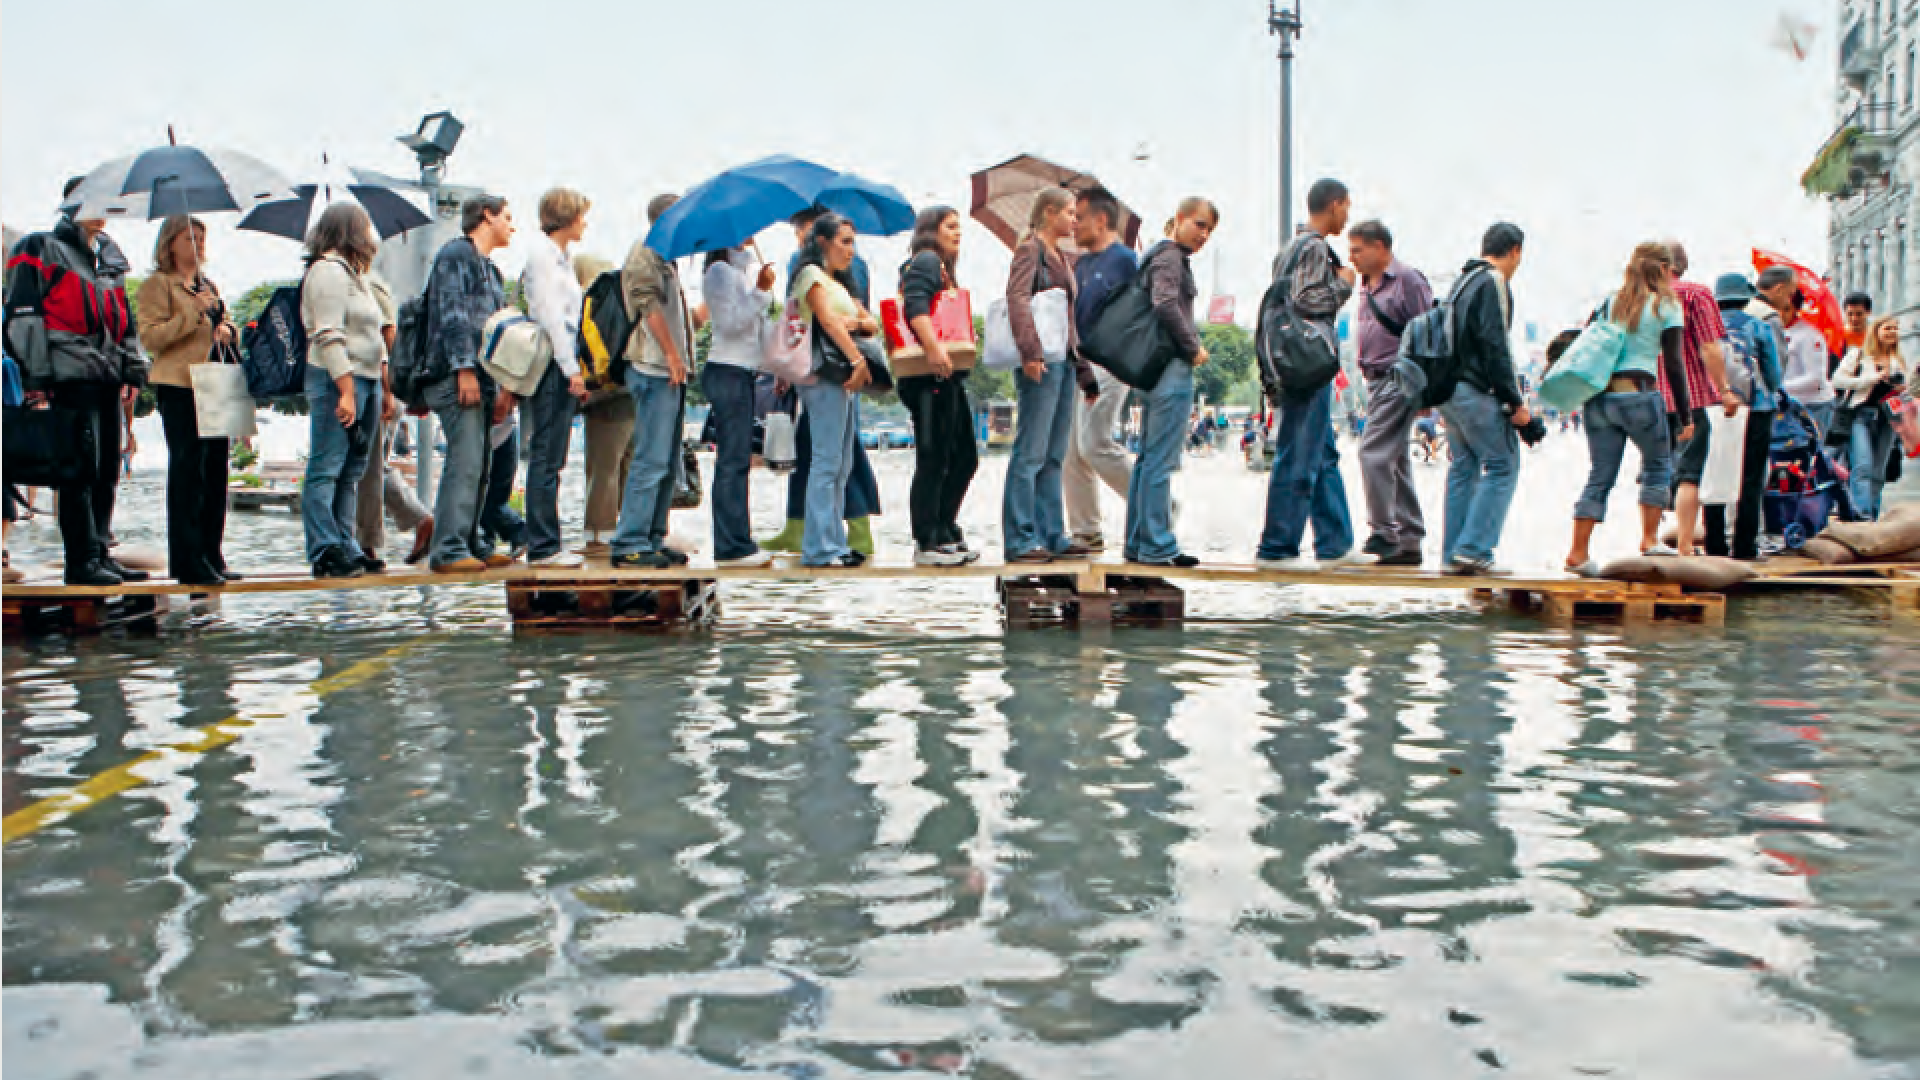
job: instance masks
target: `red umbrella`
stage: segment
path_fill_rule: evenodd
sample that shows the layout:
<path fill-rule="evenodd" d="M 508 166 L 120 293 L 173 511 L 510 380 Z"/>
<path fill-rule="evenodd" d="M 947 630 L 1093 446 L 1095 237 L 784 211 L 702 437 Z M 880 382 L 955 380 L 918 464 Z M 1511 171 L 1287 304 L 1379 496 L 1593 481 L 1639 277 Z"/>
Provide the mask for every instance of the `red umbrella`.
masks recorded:
<path fill-rule="evenodd" d="M 1822 333 L 1831 352 L 1837 355 L 1845 354 L 1847 348 L 1846 333 L 1841 304 L 1823 277 L 1796 261 L 1782 255 L 1755 248 L 1751 254 L 1757 274 L 1773 266 L 1787 267 L 1795 273 L 1798 287 L 1805 299 L 1800 315 Z"/>
<path fill-rule="evenodd" d="M 1050 187 L 1062 187 L 1077 194 L 1103 185 L 1093 175 L 1023 154 L 1011 160 L 973 174 L 971 215 L 1010 248 L 1016 247 L 1027 231 L 1034 201 L 1039 192 Z M 1123 203 L 1121 207 L 1123 221 L 1115 223 L 1122 242 L 1129 247 L 1136 246 L 1142 223 L 1140 217 Z"/>

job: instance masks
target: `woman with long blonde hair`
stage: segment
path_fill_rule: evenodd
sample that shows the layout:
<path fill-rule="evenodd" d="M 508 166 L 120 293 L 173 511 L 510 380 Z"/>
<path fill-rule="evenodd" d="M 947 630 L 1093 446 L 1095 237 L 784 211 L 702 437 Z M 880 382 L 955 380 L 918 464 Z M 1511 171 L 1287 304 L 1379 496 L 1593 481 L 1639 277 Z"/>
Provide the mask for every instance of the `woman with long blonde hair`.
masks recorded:
<path fill-rule="evenodd" d="M 1673 468 L 1673 442 L 1664 399 L 1658 387 L 1658 366 L 1663 364 L 1676 401 L 1690 400 L 1682 353 L 1685 315 L 1673 288 L 1673 262 L 1670 248 L 1664 243 L 1643 243 L 1633 250 L 1622 285 L 1595 318 L 1611 320 L 1625 332 L 1625 346 L 1607 388 L 1584 405 L 1583 418 L 1590 449 L 1590 476 L 1574 510 L 1573 542 L 1565 568 L 1583 576 L 1597 576 L 1601 568 L 1589 553 L 1592 534 L 1602 520 L 1629 441 L 1639 448 L 1642 463 L 1639 496 L 1642 554 L 1676 555 L 1658 540 L 1659 524 L 1670 503 Z M 1681 431 L 1681 442 L 1691 436 L 1689 429 Z"/>
<path fill-rule="evenodd" d="M 1832 380 L 1843 410 L 1850 410 L 1849 439 L 1849 490 L 1856 514 L 1867 520 L 1878 520 L 1882 494 L 1896 439 L 1886 402 L 1905 390 L 1911 373 L 1900 349 L 1901 328 L 1897 316 L 1886 316 L 1875 321 L 1868 329 L 1862 346 L 1850 350 Z"/>

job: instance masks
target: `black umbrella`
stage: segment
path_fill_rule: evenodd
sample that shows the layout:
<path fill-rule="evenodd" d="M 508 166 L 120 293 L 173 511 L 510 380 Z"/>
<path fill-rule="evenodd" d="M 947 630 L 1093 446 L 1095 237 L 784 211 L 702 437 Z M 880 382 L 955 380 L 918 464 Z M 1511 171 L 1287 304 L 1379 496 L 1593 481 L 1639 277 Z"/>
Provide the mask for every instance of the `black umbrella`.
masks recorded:
<path fill-rule="evenodd" d="M 224 212 L 246 212 L 261 204 L 291 197 L 291 184 L 276 170 L 245 153 L 175 145 L 170 127 L 168 145 L 104 163 L 87 174 L 60 207 L 79 219 L 158 219 L 173 215 Z"/>
<path fill-rule="evenodd" d="M 427 214 L 402 194 L 390 188 L 373 184 L 356 183 L 344 185 L 303 184 L 292 188 L 294 198 L 262 204 L 241 220 L 237 228 L 280 236 L 298 241 L 306 238 L 317 201 L 323 206 L 345 199 L 356 201 L 363 207 L 383 240 L 432 223 Z"/>

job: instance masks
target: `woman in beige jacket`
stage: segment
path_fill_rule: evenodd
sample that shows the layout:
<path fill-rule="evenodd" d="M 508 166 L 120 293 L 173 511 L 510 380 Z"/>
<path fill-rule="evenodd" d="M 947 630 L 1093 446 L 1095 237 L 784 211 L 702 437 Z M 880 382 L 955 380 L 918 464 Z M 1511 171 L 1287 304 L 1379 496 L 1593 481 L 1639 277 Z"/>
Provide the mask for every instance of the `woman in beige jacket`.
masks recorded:
<path fill-rule="evenodd" d="M 238 339 L 217 288 L 204 275 L 206 231 L 202 223 L 188 216 L 167 217 L 160 230 L 154 254 L 155 271 L 141 286 L 137 297 L 138 331 L 141 344 L 152 357 L 151 377 L 168 447 L 167 526 L 170 574 L 183 584 L 218 585 L 240 577 L 227 568 L 222 549 L 226 513 L 230 440 L 200 437 L 190 368 L 211 361 L 215 346 L 233 347 Z"/>

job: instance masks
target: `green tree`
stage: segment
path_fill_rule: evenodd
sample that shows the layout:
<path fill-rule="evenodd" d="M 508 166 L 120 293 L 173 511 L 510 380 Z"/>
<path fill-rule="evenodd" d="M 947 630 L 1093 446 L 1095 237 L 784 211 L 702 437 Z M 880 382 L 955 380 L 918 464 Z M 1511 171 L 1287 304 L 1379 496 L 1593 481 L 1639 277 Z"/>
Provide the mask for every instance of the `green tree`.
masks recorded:
<path fill-rule="evenodd" d="M 1200 327 L 1200 338 L 1209 355 L 1209 362 L 1195 371 L 1196 396 L 1211 405 L 1242 404 L 1248 386 L 1253 385 L 1257 394 L 1254 376 L 1256 365 L 1253 337 L 1249 330 L 1236 324 L 1210 325 Z"/>

